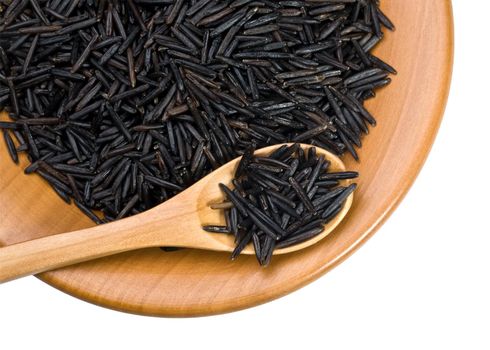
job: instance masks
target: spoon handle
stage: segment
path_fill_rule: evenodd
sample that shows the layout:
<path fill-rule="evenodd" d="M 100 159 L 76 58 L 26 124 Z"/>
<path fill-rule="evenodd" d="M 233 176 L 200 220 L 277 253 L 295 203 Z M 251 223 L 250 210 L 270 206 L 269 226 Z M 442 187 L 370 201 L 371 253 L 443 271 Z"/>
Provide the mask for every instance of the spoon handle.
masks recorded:
<path fill-rule="evenodd" d="M 28 275 L 42 272 L 77 263 L 134 249 L 152 246 L 151 231 L 144 228 L 149 228 L 148 222 L 144 222 L 144 218 L 133 217 L 127 219 L 78 231 L 49 236 L 0 248 L 0 283 Z"/>
<path fill-rule="evenodd" d="M 49 236 L 0 248 L 0 283 L 33 274 L 39 273 L 82 262 L 131 250 L 159 246 L 171 246 L 216 249 L 212 241 L 200 231 L 200 224 L 196 212 L 195 201 L 186 194 L 182 193 L 163 204 L 143 213 L 109 223 L 77 231 Z"/>

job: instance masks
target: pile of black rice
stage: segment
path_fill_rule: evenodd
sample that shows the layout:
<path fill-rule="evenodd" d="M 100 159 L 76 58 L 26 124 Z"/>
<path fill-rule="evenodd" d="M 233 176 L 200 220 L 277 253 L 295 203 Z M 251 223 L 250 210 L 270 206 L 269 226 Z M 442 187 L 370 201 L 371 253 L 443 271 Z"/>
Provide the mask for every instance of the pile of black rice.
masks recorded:
<path fill-rule="evenodd" d="M 380 9 L 378 0 L 97 0 L 0 0 L 0 108 L 8 112 L 10 120 L 0 122 L 8 150 L 13 160 L 18 163 L 18 153 L 26 153 L 31 163 L 24 171 L 41 175 L 66 202 L 75 204 L 97 224 L 139 213 L 167 200 L 221 165 L 242 154 L 253 144 L 258 147 L 292 141 L 312 144 L 340 155 L 348 152 L 357 159 L 356 148 L 361 146 L 361 138 L 376 119 L 362 106 L 365 100 L 375 95 L 374 90 L 389 83 L 394 69 L 370 52 L 383 38 L 383 27 L 393 30 L 393 25 Z"/>
<path fill-rule="evenodd" d="M 225 208 L 226 226 L 207 225 L 202 228 L 208 232 L 224 234 L 233 234 L 236 246 L 230 258 L 235 259 L 251 241 L 260 265 L 267 266 L 275 249 L 284 248 L 310 240 L 324 231 L 324 226 L 332 220 L 342 209 L 347 199 L 358 186 L 354 183 L 342 187 L 341 181 L 357 178 L 359 173 L 350 171 L 334 172 L 329 171 L 330 162 L 322 155 L 317 155 L 315 147 L 304 149 L 298 143 L 290 146 L 283 145 L 267 156 L 254 156 L 254 147 L 247 150 L 241 159 L 232 182 L 233 190 L 222 183 L 220 186 L 227 200 L 214 208 Z"/>

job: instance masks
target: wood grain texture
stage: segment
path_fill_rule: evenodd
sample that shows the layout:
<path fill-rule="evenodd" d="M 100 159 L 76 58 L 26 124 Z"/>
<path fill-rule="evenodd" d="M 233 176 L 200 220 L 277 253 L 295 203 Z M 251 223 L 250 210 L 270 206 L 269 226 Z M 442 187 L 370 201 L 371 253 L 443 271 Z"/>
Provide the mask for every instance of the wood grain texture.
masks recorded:
<path fill-rule="evenodd" d="M 346 167 L 360 171 L 359 188 L 349 216 L 331 235 L 312 247 L 292 254 L 274 257 L 270 268 L 259 268 L 253 257 L 245 256 L 234 262 L 229 261 L 228 254 L 208 252 L 188 249 L 174 252 L 163 252 L 157 248 L 134 251 L 73 266 L 40 275 L 41 279 L 55 287 L 84 300 L 113 309 L 146 315 L 177 316 L 206 315 L 232 311 L 260 304 L 286 294 L 321 276 L 346 258 L 371 236 L 397 206 L 417 176 L 429 152 L 441 121 L 450 86 L 453 52 L 453 31 L 451 4 L 449 0 L 382 0 L 382 8 L 393 20 L 397 26 L 396 32 L 386 34 L 386 38 L 377 49 L 377 54 L 398 69 L 399 73 L 389 87 L 379 92 L 376 99 L 369 101 L 368 107 L 378 119 L 378 125 L 364 141 L 359 164 L 346 157 Z M 26 178 L 7 158 L 5 147 L 0 147 L 0 243 L 6 245 L 46 235 L 87 227 L 92 224 L 75 207 L 66 205 L 37 177 Z M 11 173 L 20 174 L 14 178 Z"/>
<path fill-rule="evenodd" d="M 202 230 L 202 225 L 211 224 L 226 225 L 224 210 L 211 210 L 210 205 L 214 203 L 220 203 L 225 200 L 218 184 L 222 183 L 230 186 L 240 159 L 236 158 L 209 174 L 189 188 L 167 201 L 140 214 L 106 224 L 70 232 L 52 235 L 10 245 L 0 248 L 0 283 L 33 274 L 49 271 L 74 264 L 138 249 L 154 247 L 181 247 L 226 252 L 233 252 L 236 245 L 234 235 L 212 234 Z M 290 253 L 310 246 L 320 241 L 333 231 L 345 217 L 352 205 L 354 193 L 351 193 L 346 199 L 341 211 L 324 226 L 321 233 L 304 242 L 287 247 L 274 250 L 273 255 Z M 342 160 L 326 150 L 316 148 L 316 154 L 329 162 L 329 172 L 341 172 L 346 170 Z M 254 153 L 258 156 L 267 156 L 282 146 L 291 144 L 280 144 L 260 149 Z M 240 254 L 255 255 L 254 246 L 250 243 Z M 15 181 L 18 175 L 15 169 L 7 172 L 8 181 Z M 347 186 L 353 181 L 345 180 L 339 183 L 343 186 Z M 302 144 L 306 154 L 311 146 Z M 25 190 L 18 195 L 31 196 Z M 29 219 L 37 220 L 29 214 Z M 8 190 L 4 193 L 9 196 Z M 4 112 L 4 118 L 8 117 Z"/>

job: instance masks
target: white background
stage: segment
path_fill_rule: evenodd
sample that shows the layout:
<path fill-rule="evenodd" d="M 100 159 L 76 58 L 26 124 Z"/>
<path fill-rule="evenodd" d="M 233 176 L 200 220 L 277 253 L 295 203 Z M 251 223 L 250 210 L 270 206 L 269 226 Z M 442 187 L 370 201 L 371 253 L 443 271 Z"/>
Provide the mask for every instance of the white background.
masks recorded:
<path fill-rule="evenodd" d="M 489 201 L 490 82 L 489 3 L 485 0 L 453 0 L 456 30 L 456 54 L 452 88 L 446 114 L 431 154 L 421 174 L 406 198 L 395 213 L 370 241 L 348 260 L 322 278 L 293 294 L 259 307 L 220 316 L 189 319 L 162 319 L 130 315 L 105 309 L 80 301 L 55 290 L 32 277 L 0 285 L 0 349 L 126 349 L 181 348 L 243 349 L 288 348 L 315 349 L 490 349 L 490 208 Z"/>

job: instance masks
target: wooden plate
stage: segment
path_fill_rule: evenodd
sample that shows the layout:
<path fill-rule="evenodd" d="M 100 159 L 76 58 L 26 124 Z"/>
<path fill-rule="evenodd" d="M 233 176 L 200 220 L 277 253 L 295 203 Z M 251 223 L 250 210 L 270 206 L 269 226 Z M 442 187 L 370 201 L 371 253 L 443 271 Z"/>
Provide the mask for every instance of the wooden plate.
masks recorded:
<path fill-rule="evenodd" d="M 59 289 L 84 300 L 113 309 L 146 315 L 181 316 L 214 314 L 241 309 L 263 303 L 286 294 L 321 276 L 347 257 L 369 238 L 400 202 L 419 172 L 429 152 L 442 117 L 449 89 L 452 65 L 453 41 L 451 4 L 449 0 L 382 0 L 382 7 L 398 26 L 395 33 L 387 33 L 386 38 L 377 49 L 377 54 L 397 68 L 399 72 L 389 87 L 379 92 L 377 98 L 369 102 L 368 107 L 378 119 L 378 125 L 365 140 L 360 154 L 361 162 L 357 163 L 346 157 L 347 166 L 360 171 L 361 175 L 355 202 L 346 221 L 324 240 L 312 247 L 297 253 L 274 257 L 272 265 L 265 269 L 259 267 L 253 257 L 241 257 L 235 262 L 229 261 L 228 254 L 191 250 L 164 252 L 158 249 L 140 250 L 73 266 L 40 275 L 42 280 Z M 74 207 L 66 205 L 39 177 L 22 175 L 22 167 L 13 166 L 2 144 L 0 151 L 0 244 L 6 245 L 47 235 L 90 226 L 91 222 Z"/>

